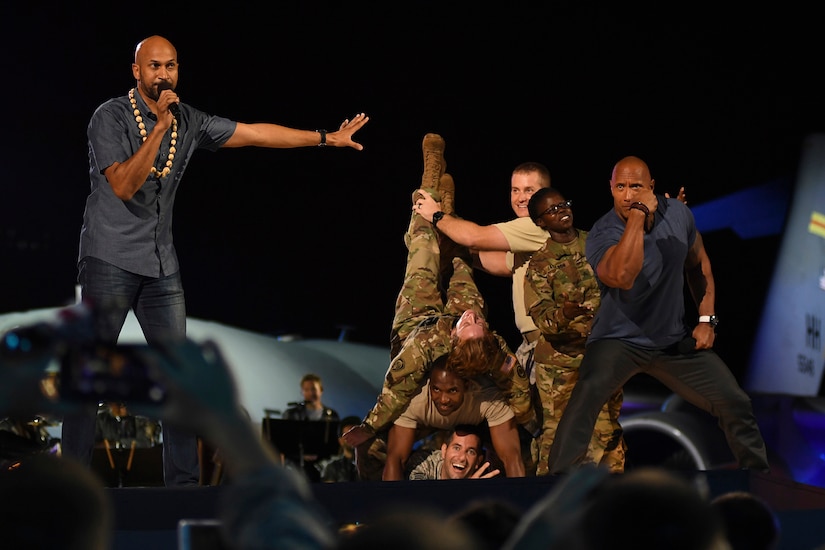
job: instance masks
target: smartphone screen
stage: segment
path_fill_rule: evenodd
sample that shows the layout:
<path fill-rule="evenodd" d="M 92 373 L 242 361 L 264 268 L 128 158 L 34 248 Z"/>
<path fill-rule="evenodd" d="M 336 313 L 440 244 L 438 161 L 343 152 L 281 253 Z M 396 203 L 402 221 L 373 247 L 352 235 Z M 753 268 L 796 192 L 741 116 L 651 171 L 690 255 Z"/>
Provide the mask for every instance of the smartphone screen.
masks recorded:
<path fill-rule="evenodd" d="M 134 344 L 128 345 L 94 344 L 70 350 L 62 359 L 60 371 L 60 384 L 59 393 L 62 398 L 80 401 L 113 401 L 159 403 L 165 399 L 167 393 L 157 379 L 157 354 L 147 345 Z"/>

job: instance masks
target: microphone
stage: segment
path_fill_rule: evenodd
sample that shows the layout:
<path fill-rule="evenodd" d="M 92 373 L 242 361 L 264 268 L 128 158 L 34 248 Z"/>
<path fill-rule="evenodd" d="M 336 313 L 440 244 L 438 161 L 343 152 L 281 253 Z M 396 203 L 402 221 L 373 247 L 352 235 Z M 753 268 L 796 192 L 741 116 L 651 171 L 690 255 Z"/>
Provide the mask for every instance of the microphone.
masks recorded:
<path fill-rule="evenodd" d="M 176 119 L 180 120 L 180 110 L 178 102 L 174 102 L 169 105 L 168 109 L 173 115 Z M 158 84 L 158 96 L 164 90 L 173 90 L 171 85 L 168 81 L 164 81 Z"/>

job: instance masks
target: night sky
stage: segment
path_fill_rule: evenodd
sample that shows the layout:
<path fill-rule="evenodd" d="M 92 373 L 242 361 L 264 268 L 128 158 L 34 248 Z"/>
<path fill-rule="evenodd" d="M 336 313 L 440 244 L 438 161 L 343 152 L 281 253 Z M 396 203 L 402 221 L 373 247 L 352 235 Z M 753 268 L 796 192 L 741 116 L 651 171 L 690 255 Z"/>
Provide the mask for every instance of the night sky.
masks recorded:
<path fill-rule="evenodd" d="M 176 202 L 174 228 L 190 316 L 273 334 L 298 333 L 308 337 L 336 337 L 341 326 L 352 326 L 351 340 L 385 345 L 406 259 L 402 236 L 408 222 L 411 191 L 418 186 L 422 169 L 421 138 L 430 131 L 445 137 L 448 171 L 455 177 L 457 214 L 484 224 L 510 219 L 509 178 L 514 165 L 530 160 L 547 164 L 555 185 L 573 202 L 578 227 L 587 228 L 612 205 L 607 185 L 613 163 L 631 153 L 648 161 L 660 193 L 686 185 L 689 203 L 696 205 L 782 177 L 792 182 L 804 136 L 824 129 L 821 104 L 822 16 L 786 8 L 741 12 L 699 9 L 695 3 L 663 4 L 658 12 L 547 2 L 543 8 L 454 8 L 437 4 L 286 2 L 253 9 L 241 4 L 195 12 L 168 4 L 127 3 L 100 12 L 63 3 L 3 6 L 4 138 L 0 238 L 3 260 L 0 312 L 64 305 L 73 299 L 78 238 L 88 183 L 86 124 L 97 105 L 132 88 L 131 64 L 135 43 L 151 34 L 163 34 L 177 46 L 181 66 L 178 92 L 184 103 L 243 122 L 268 121 L 301 128 L 334 130 L 341 120 L 363 110 L 372 120 L 355 136 L 366 150 L 308 148 L 293 150 L 236 149 L 197 153 L 184 177 Z M 748 351 L 779 242 L 778 235 L 745 242 L 725 230 L 704 235 L 717 278 L 717 313 L 726 321 L 716 346 L 729 362 L 738 363 Z M 517 346 L 507 280 L 479 274 L 478 281 L 491 304 L 490 324 Z"/>

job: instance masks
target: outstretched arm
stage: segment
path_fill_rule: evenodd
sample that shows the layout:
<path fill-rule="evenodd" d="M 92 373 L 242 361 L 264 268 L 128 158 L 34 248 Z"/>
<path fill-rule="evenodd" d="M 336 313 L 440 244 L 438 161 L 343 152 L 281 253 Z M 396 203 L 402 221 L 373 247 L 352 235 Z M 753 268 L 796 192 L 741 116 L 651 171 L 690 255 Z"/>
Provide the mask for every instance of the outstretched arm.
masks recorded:
<path fill-rule="evenodd" d="M 502 232 L 493 225 L 482 226 L 473 222 L 451 215 L 446 215 L 438 222 L 437 229 L 458 244 L 477 250 L 510 251 L 510 245 Z M 434 213 L 441 210 L 441 205 L 433 199 L 431 194 L 425 190 L 418 190 L 421 197 L 417 202 L 421 201 L 421 208 L 416 211 L 428 221 L 432 223 L 432 217 Z"/>
<path fill-rule="evenodd" d="M 322 137 L 320 132 L 309 130 L 301 130 L 270 123 L 238 123 L 235 132 L 222 147 L 240 147 L 251 146 L 271 148 L 294 148 L 320 145 Z M 363 150 L 363 145 L 352 140 L 353 134 L 367 123 L 370 118 L 363 113 L 359 113 L 351 120 L 345 119 L 337 131 L 326 133 L 325 140 L 327 146 L 336 147 L 349 147 L 359 150 Z"/>

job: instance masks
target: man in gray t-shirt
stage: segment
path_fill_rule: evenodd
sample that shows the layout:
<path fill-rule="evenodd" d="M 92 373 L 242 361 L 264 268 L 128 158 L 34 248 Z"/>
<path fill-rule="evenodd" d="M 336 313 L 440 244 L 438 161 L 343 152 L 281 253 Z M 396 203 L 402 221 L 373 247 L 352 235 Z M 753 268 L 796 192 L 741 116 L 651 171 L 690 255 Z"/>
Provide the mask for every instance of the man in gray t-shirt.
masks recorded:
<path fill-rule="evenodd" d="M 153 35 L 138 43 L 131 70 L 137 84 L 125 95 L 108 100 L 96 109 L 87 127 L 90 187 L 83 217 L 78 258 L 78 280 L 83 300 L 95 307 L 97 337 L 101 342 L 116 343 L 129 310 L 133 310 L 148 343 L 153 345 L 162 340 L 183 340 L 186 335 L 186 313 L 183 287 L 172 234 L 174 200 L 182 178 L 197 149 L 210 150 L 251 146 L 282 149 L 323 145 L 364 149 L 351 138 L 369 119 L 362 113 L 344 121 L 336 132 L 300 130 L 269 123 L 246 124 L 207 114 L 181 102 L 175 90 L 179 79 L 177 50 L 166 38 Z M 167 486 L 198 485 L 200 476 L 196 435 L 163 425 L 163 458 L 164 480 Z M 96 407 L 90 406 L 81 411 L 63 416 L 62 453 L 88 465 L 91 461 L 95 434 Z M 217 223 L 224 223 L 226 212 L 216 212 Z"/>

